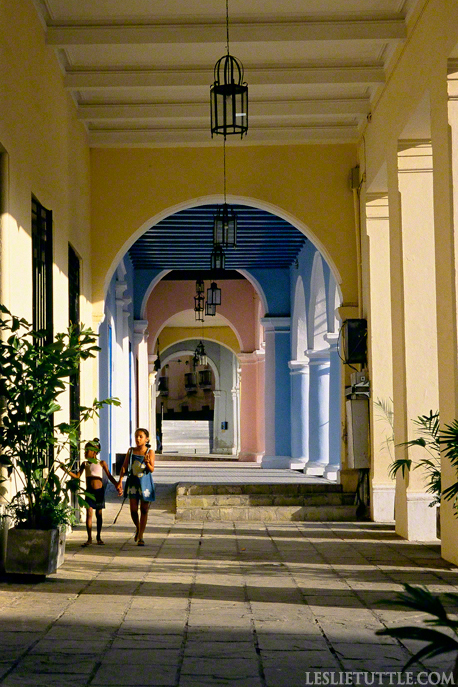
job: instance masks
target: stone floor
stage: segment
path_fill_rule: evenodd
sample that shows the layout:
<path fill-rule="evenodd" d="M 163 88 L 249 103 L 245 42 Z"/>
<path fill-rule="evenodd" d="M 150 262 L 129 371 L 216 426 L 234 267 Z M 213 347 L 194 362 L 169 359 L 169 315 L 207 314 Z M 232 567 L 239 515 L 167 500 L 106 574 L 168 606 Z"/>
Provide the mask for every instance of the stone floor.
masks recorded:
<path fill-rule="evenodd" d="M 157 469 L 158 499 L 151 510 L 144 548 L 135 546 L 127 503 L 115 525 L 111 524 L 122 502 L 111 492 L 105 513 L 104 546 L 80 547 L 85 540 L 84 525 L 68 536 L 65 564 L 55 574 L 40 582 L 0 577 L 0 685 L 25 687 L 142 686 L 199 687 L 223 685 L 242 687 L 299 687 L 314 684 L 357 684 L 356 671 L 369 671 L 359 678 L 359 684 L 409 684 L 399 672 L 417 645 L 374 635 L 377 628 L 421 621 L 418 613 L 387 604 L 406 583 L 426 585 L 435 592 L 458 591 L 458 570 L 441 559 L 438 543 L 422 544 L 404 541 L 395 536 L 393 526 L 370 523 L 174 523 L 171 478 Z M 437 684 L 437 672 L 449 672 L 454 656 L 438 657 L 426 667 L 436 674 L 423 684 Z M 412 668 L 415 675 L 425 670 L 424 665 Z"/>

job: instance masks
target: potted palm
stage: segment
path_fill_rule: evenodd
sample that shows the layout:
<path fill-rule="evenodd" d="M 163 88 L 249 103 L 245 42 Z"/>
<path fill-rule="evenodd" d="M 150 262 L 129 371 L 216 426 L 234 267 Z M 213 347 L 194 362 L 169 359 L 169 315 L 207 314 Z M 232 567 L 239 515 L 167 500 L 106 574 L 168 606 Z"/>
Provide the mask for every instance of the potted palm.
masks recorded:
<path fill-rule="evenodd" d="M 74 510 L 70 494 L 75 493 L 80 505 L 85 505 L 85 498 L 76 481 L 67 479 L 73 462 L 71 449 L 78 449 L 80 428 L 86 421 L 98 414 L 99 409 L 106 404 L 120 404 L 117 399 L 94 400 L 91 407 L 81 407 L 78 420 L 54 424 L 54 414 L 61 410 L 59 396 L 69 387 L 71 375 L 78 371 L 80 362 L 93 357 L 99 349 L 94 332 L 88 328 L 72 326 L 65 332 L 56 335 L 54 341 L 46 344 L 44 331 L 35 332 L 27 320 L 13 316 L 5 306 L 0 304 L 0 464 L 1 468 L 0 483 L 6 503 L 6 515 L 13 521 L 13 528 L 8 531 L 5 566 L 6 572 L 45 575 L 55 571 L 63 560 L 66 527 L 74 523 Z M 11 497 L 7 499 L 5 485 L 9 481 Z"/>

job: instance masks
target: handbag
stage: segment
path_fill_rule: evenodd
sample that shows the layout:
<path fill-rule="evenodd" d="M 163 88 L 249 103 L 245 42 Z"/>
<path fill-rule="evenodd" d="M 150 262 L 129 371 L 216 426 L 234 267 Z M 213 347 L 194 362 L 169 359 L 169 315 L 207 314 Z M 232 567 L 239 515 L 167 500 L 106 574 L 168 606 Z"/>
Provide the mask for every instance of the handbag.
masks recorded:
<path fill-rule="evenodd" d="M 142 500 L 147 502 L 151 502 L 155 501 L 155 487 L 153 477 L 151 472 L 148 472 L 139 477 L 140 482 L 140 486 L 142 493 Z"/>

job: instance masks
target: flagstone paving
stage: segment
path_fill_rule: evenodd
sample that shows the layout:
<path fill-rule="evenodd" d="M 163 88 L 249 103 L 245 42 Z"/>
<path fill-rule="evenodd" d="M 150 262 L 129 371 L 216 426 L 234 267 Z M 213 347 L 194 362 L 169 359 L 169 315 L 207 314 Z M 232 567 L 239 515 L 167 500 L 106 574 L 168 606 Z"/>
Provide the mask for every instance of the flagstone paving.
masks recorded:
<path fill-rule="evenodd" d="M 339 523 L 174 522 L 169 478 L 162 483 L 157 469 L 158 499 L 152 507 L 143 548 L 135 546 L 127 503 L 115 525 L 110 526 L 122 502 L 110 491 L 104 518 L 104 546 L 80 547 L 86 538 L 83 524 L 68 535 L 65 563 L 56 573 L 41 581 L 3 576 L 0 580 L 0 686 L 43 687 L 129 686 L 200 687 L 223 685 L 242 687 L 299 687 L 316 684 L 352 684 L 347 675 L 356 671 L 386 672 L 371 684 L 408 684 L 390 671 L 399 672 L 419 644 L 374 635 L 377 628 L 421 621 L 421 614 L 388 604 L 405 583 L 427 585 L 436 592 L 458 592 L 458 569 L 441 559 L 438 542 L 424 544 L 403 541 L 394 534 L 394 526 L 367 522 Z M 426 670 L 448 672 L 455 656 L 449 655 L 429 661 Z M 426 667 L 414 666 L 415 675 Z"/>

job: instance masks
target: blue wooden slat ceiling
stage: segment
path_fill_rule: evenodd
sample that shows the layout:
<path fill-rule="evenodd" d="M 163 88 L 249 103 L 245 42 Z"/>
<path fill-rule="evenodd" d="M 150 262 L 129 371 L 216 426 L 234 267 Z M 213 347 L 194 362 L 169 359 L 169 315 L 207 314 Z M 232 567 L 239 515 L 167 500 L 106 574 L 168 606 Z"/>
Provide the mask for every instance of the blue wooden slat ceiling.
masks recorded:
<path fill-rule="evenodd" d="M 205 205 L 194 208 L 183 210 L 162 220 L 144 233 L 130 248 L 129 253 L 135 268 L 142 269 L 208 270 L 210 266 L 210 257 L 213 246 L 213 221 L 218 205 Z M 302 233 L 285 220 L 263 210 L 239 205 L 230 205 L 237 212 L 237 247 L 225 249 L 226 259 L 226 269 L 283 268 L 291 266 L 307 239 Z"/>

